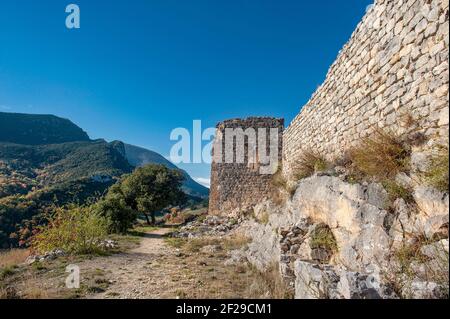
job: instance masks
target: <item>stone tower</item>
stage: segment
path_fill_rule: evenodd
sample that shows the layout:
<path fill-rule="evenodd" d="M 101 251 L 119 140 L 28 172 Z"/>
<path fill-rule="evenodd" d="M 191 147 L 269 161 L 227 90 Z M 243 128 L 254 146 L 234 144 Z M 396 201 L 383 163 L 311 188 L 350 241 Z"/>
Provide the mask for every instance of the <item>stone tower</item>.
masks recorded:
<path fill-rule="evenodd" d="M 272 191 L 272 175 L 280 168 L 282 157 L 282 137 L 284 129 L 284 120 L 270 117 L 252 117 L 244 119 L 233 119 L 222 122 L 217 125 L 216 137 L 213 149 L 213 161 L 211 169 L 211 186 L 210 191 L 209 214 L 224 215 L 248 210 L 256 204 L 269 197 Z"/>

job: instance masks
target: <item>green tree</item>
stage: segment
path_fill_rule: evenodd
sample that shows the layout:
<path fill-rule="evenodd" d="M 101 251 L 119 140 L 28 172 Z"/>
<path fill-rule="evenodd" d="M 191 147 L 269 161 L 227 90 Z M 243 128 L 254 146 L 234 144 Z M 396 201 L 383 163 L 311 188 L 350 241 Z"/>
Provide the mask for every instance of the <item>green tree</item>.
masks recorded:
<path fill-rule="evenodd" d="M 137 216 L 137 212 L 143 214 L 146 218 L 148 224 L 155 223 L 155 213 L 171 205 L 180 205 L 186 201 L 186 196 L 181 188 L 184 177 L 181 171 L 170 169 L 162 165 L 150 164 L 137 169 L 131 174 L 123 176 L 121 180 L 110 188 L 106 196 L 100 201 L 96 205 L 97 210 L 104 216 L 109 218 L 111 222 L 110 227 L 113 232 L 124 232 L 131 227 Z"/>
<path fill-rule="evenodd" d="M 121 192 L 127 205 L 133 209 L 143 214 L 146 218 L 148 225 L 155 222 L 155 213 L 171 205 L 179 205 L 185 201 L 186 197 L 181 188 L 184 177 L 181 171 L 170 169 L 162 165 L 151 164 L 137 169 L 130 175 L 123 179 L 120 185 Z M 149 217 L 151 217 L 151 223 Z"/>
<path fill-rule="evenodd" d="M 137 217 L 136 211 L 129 207 L 126 203 L 120 187 L 120 183 L 119 183 L 112 186 L 105 197 L 94 205 L 95 211 L 102 215 L 110 220 L 110 231 L 114 233 L 125 233 L 133 224 Z"/>

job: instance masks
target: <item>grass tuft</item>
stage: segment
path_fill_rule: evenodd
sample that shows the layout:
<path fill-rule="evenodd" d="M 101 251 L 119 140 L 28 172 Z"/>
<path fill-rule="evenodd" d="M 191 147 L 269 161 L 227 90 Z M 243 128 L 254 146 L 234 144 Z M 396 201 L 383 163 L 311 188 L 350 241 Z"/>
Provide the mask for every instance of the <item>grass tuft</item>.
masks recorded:
<path fill-rule="evenodd" d="M 320 171 L 324 171 L 329 168 L 330 165 L 322 155 L 316 152 L 309 150 L 307 150 L 302 152 L 300 156 L 294 165 L 293 172 L 293 176 L 296 180 L 300 180 L 307 177 L 311 176 L 315 173 Z"/>
<path fill-rule="evenodd" d="M 449 192 L 449 150 L 447 146 L 440 146 L 437 153 L 431 157 L 429 166 L 427 170 L 424 174 L 424 178 L 426 183 L 430 186 L 435 188 L 440 191 L 445 192 Z"/>
<path fill-rule="evenodd" d="M 335 238 L 330 228 L 325 224 L 318 224 L 314 229 L 311 234 L 310 248 L 314 249 L 319 248 L 325 249 L 335 254 L 338 250 L 338 246 Z"/>
<path fill-rule="evenodd" d="M 349 154 L 353 167 L 359 173 L 380 182 L 389 179 L 394 179 L 397 174 L 402 172 L 409 173 L 410 165 L 410 156 L 411 152 L 410 148 L 403 142 L 402 138 L 390 132 L 378 129 L 373 135 L 363 139 L 359 145 L 350 149 Z"/>

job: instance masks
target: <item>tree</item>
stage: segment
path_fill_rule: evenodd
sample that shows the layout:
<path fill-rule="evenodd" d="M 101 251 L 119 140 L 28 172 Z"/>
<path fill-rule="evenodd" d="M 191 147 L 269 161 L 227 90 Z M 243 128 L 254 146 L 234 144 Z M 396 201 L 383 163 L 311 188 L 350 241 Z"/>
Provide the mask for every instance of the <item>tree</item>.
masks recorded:
<path fill-rule="evenodd" d="M 116 232 L 123 232 L 130 228 L 136 217 L 136 211 L 144 215 L 148 224 L 155 223 L 155 213 L 171 205 L 179 205 L 186 201 L 186 196 L 181 188 L 184 177 L 181 171 L 169 169 L 163 165 L 150 164 L 137 169 L 131 174 L 123 176 L 121 180 L 110 188 L 105 198 L 98 203 L 97 207 L 103 215 L 108 216 L 111 221 L 112 230 Z"/>
<path fill-rule="evenodd" d="M 95 211 L 99 212 L 103 216 L 110 220 L 110 231 L 116 233 L 125 233 L 133 224 L 137 217 L 136 211 L 135 211 L 126 204 L 125 200 L 120 188 L 120 184 L 114 184 L 109 190 L 105 198 L 101 200 L 95 204 Z"/>
<path fill-rule="evenodd" d="M 186 197 L 181 188 L 184 177 L 181 171 L 169 169 L 163 165 L 150 164 L 137 169 L 130 175 L 125 178 L 121 183 L 120 188 L 124 197 L 125 201 L 129 207 L 143 214 L 146 218 L 148 224 L 150 224 L 149 215 L 151 216 L 151 223 L 155 225 L 155 213 L 171 205 L 179 205 L 185 201 Z"/>

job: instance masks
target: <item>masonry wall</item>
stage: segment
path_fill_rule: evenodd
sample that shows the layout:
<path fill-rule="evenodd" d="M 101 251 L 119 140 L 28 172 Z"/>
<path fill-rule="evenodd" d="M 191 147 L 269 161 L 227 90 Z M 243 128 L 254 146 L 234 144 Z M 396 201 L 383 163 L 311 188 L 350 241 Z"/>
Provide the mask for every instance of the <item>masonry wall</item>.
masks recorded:
<path fill-rule="evenodd" d="M 254 164 L 248 162 L 248 150 L 249 146 L 247 138 L 245 139 L 244 156 L 245 154 L 244 163 L 226 163 L 224 154 L 225 150 L 225 140 L 224 136 L 227 128 L 232 129 L 240 128 L 244 130 L 251 128 L 255 129 L 257 139 L 258 137 L 258 128 L 264 128 L 266 133 L 266 154 L 269 154 L 271 143 L 276 143 L 278 152 L 276 165 L 281 164 L 282 156 L 282 139 L 284 127 L 284 120 L 267 117 L 253 117 L 245 119 L 238 119 L 228 120 L 218 124 L 215 143 L 221 143 L 223 152 L 219 154 L 217 145 L 213 149 L 213 161 L 211 169 L 211 184 L 209 202 L 209 214 L 229 214 L 238 211 L 244 211 L 254 206 L 271 195 L 272 191 L 272 175 L 268 174 L 261 174 L 260 169 L 260 164 L 257 160 Z M 274 128 L 278 129 L 278 140 L 270 140 L 270 128 Z M 236 155 L 238 151 L 234 142 L 233 151 Z M 220 161 L 216 160 L 220 157 Z"/>
<path fill-rule="evenodd" d="M 329 157 L 337 157 L 351 145 L 370 133 L 374 126 L 387 127 L 397 132 L 404 129 L 406 114 L 410 114 L 417 120 L 428 136 L 448 136 L 449 68 L 449 4 L 448 0 L 377 0 L 374 5 L 367 13 L 329 70 L 325 81 L 303 108 L 284 133 L 284 166 L 287 172 L 304 149 L 316 150 Z"/>

